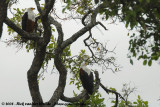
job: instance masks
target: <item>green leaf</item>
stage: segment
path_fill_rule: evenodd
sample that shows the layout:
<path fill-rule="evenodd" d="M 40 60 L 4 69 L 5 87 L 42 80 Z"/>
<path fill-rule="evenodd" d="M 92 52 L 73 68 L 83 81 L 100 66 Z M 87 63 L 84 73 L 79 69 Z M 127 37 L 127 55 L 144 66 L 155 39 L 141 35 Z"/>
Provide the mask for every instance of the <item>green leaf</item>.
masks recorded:
<path fill-rule="evenodd" d="M 138 59 L 139 60 L 143 57 L 141 56 L 139 56 Z"/>
<path fill-rule="evenodd" d="M 137 104 L 137 102 L 133 102 L 133 104 Z"/>
<path fill-rule="evenodd" d="M 49 44 L 48 48 L 53 48 L 53 44 Z"/>
<path fill-rule="evenodd" d="M 144 60 L 143 65 L 146 65 L 147 64 L 147 60 Z"/>
<path fill-rule="evenodd" d="M 117 101 L 112 100 L 111 103 L 115 103 Z"/>
<path fill-rule="evenodd" d="M 156 55 L 154 55 L 150 58 L 153 60 L 158 60 L 159 57 Z"/>
<path fill-rule="evenodd" d="M 128 27 L 129 23 L 129 21 L 127 21 L 126 24 L 126 29 Z"/>
<path fill-rule="evenodd" d="M 62 11 L 62 13 L 64 13 L 66 9 L 67 8 L 63 8 Z"/>
<path fill-rule="evenodd" d="M 148 4 L 149 2 L 150 4 L 150 0 L 146 0 Z"/>
<path fill-rule="evenodd" d="M 149 60 L 148 65 L 149 66 L 153 65 L 152 64 L 152 60 Z"/>
<path fill-rule="evenodd" d="M 69 85 L 74 84 L 74 81 L 70 81 Z"/>
<path fill-rule="evenodd" d="M 144 59 L 148 57 L 147 56 L 146 53 L 143 57 Z"/>
<path fill-rule="evenodd" d="M 133 61 L 134 60 L 130 59 L 130 62 L 133 66 Z"/>
<path fill-rule="evenodd" d="M 116 89 L 111 87 L 109 88 L 113 91 L 116 91 Z"/>
<path fill-rule="evenodd" d="M 94 0 L 94 1 L 96 5 L 99 1 L 100 0 Z"/>
<path fill-rule="evenodd" d="M 117 69 L 119 68 L 115 68 L 115 71 L 119 70 Z"/>

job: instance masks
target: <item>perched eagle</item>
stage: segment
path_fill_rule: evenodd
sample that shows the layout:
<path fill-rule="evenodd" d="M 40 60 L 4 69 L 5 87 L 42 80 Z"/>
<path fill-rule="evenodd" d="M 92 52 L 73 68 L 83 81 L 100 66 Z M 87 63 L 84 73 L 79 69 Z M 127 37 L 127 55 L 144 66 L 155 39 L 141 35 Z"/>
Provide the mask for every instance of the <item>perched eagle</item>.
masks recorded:
<path fill-rule="evenodd" d="M 86 63 L 82 63 L 80 69 L 80 74 L 79 72 L 80 78 L 80 79 L 82 83 L 83 88 L 86 89 L 89 94 L 92 95 L 93 91 L 93 73 L 90 71 L 91 70 L 86 67 L 87 64 Z"/>
<path fill-rule="evenodd" d="M 35 15 L 33 11 L 35 8 L 29 8 L 28 7 L 27 12 L 25 12 L 22 18 L 22 29 L 27 32 L 32 33 L 34 31 L 35 23 Z"/>

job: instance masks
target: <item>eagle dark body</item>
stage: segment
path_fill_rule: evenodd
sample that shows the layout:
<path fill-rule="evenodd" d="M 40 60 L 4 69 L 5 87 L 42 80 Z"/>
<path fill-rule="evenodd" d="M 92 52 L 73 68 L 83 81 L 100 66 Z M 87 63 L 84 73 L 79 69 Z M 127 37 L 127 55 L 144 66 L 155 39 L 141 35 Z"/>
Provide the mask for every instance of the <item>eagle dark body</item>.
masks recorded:
<path fill-rule="evenodd" d="M 91 71 L 89 76 L 88 73 L 81 68 L 80 69 L 80 78 L 82 82 L 82 87 L 83 85 L 84 89 L 86 89 L 89 94 L 92 95 L 93 91 L 93 74 Z"/>
<path fill-rule="evenodd" d="M 35 22 L 29 19 L 28 16 L 28 12 L 25 12 L 25 13 L 22 18 L 22 29 L 27 32 L 32 33 L 34 31 L 35 23 Z"/>

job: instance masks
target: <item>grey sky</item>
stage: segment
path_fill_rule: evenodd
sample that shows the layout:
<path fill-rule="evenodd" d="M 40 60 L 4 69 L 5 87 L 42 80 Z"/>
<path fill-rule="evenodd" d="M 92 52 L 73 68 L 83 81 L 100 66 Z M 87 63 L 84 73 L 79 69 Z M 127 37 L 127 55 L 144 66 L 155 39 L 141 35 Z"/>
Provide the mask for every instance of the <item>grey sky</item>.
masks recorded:
<path fill-rule="evenodd" d="M 113 49 L 116 45 L 115 53 L 117 53 L 113 56 L 116 56 L 117 62 L 119 64 L 123 67 L 120 72 L 114 74 L 109 70 L 103 74 L 100 72 L 100 77 L 103 84 L 109 87 L 114 87 L 120 92 L 122 88 L 122 83 L 131 83 L 131 86 L 137 87 L 137 91 L 130 96 L 131 101 L 137 99 L 137 95 L 141 96 L 143 100 L 149 101 L 150 107 L 160 107 L 160 102 L 156 101 L 160 98 L 160 92 L 159 94 L 160 86 L 160 66 L 157 62 L 153 62 L 152 67 L 143 66 L 142 61 L 137 61 L 135 58 L 133 67 L 129 62 L 129 60 L 127 57 L 128 49 L 129 43 L 128 45 L 129 37 L 126 36 L 128 32 L 122 23 L 116 23 L 119 25 L 114 25 L 105 23 L 106 27 L 110 30 L 104 31 L 99 25 L 98 27 L 101 31 L 96 28 L 93 29 L 94 35 L 98 39 L 103 42 L 109 40 L 108 44 L 108 48 Z M 12 102 L 16 103 L 19 102 L 23 102 L 30 103 L 31 99 L 28 87 L 27 78 L 27 71 L 30 67 L 33 57 L 33 52 L 27 53 L 25 49 L 17 51 L 18 50 L 15 45 L 10 47 L 6 47 L 6 43 L 1 42 L 8 38 L 7 29 L 5 25 L 2 37 L 0 41 L 0 73 L 1 71 L 0 80 L 0 86 L 1 84 L 0 93 L 0 103 L 5 102 Z M 44 81 L 40 81 L 40 90 L 44 100 L 45 101 L 49 100 L 53 93 L 57 85 L 58 78 L 58 74 L 56 71 L 50 76 L 51 66 L 45 75 L 46 77 Z M 65 39 L 82 27 L 79 22 L 71 21 L 67 21 L 62 24 L 64 29 Z M 79 50 L 84 48 L 84 45 L 82 41 L 85 37 L 83 36 L 75 43 L 71 46 L 74 55 L 75 54 L 80 51 Z M 19 3 L 18 2 L 17 7 L 24 8 L 31 7 L 35 7 L 34 3 L 30 0 L 26 1 L 22 0 L 24 1 Z M 73 89 L 77 89 L 73 86 L 67 86 L 65 90 L 65 95 L 69 96 L 73 95 Z M 105 99 L 105 103 L 107 103 L 107 107 L 111 107 L 110 106 L 108 99 L 108 95 L 100 88 L 100 91 Z M 95 69 L 101 71 L 100 67 Z M 79 91 L 75 90 L 77 93 L 81 93 Z M 73 76 L 69 74 L 68 77 Z M 52 60 L 51 64 L 54 62 Z"/>

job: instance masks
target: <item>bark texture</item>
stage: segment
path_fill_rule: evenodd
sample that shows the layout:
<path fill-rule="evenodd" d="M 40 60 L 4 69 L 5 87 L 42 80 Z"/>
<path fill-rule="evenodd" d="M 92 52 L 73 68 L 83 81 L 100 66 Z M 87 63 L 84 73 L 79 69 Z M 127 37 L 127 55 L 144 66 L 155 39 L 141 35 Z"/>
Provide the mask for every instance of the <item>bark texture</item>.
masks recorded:
<path fill-rule="evenodd" d="M 1 38 L 3 30 L 3 23 L 7 15 L 7 7 L 8 5 L 7 0 L 0 0 L 0 38 Z"/>

